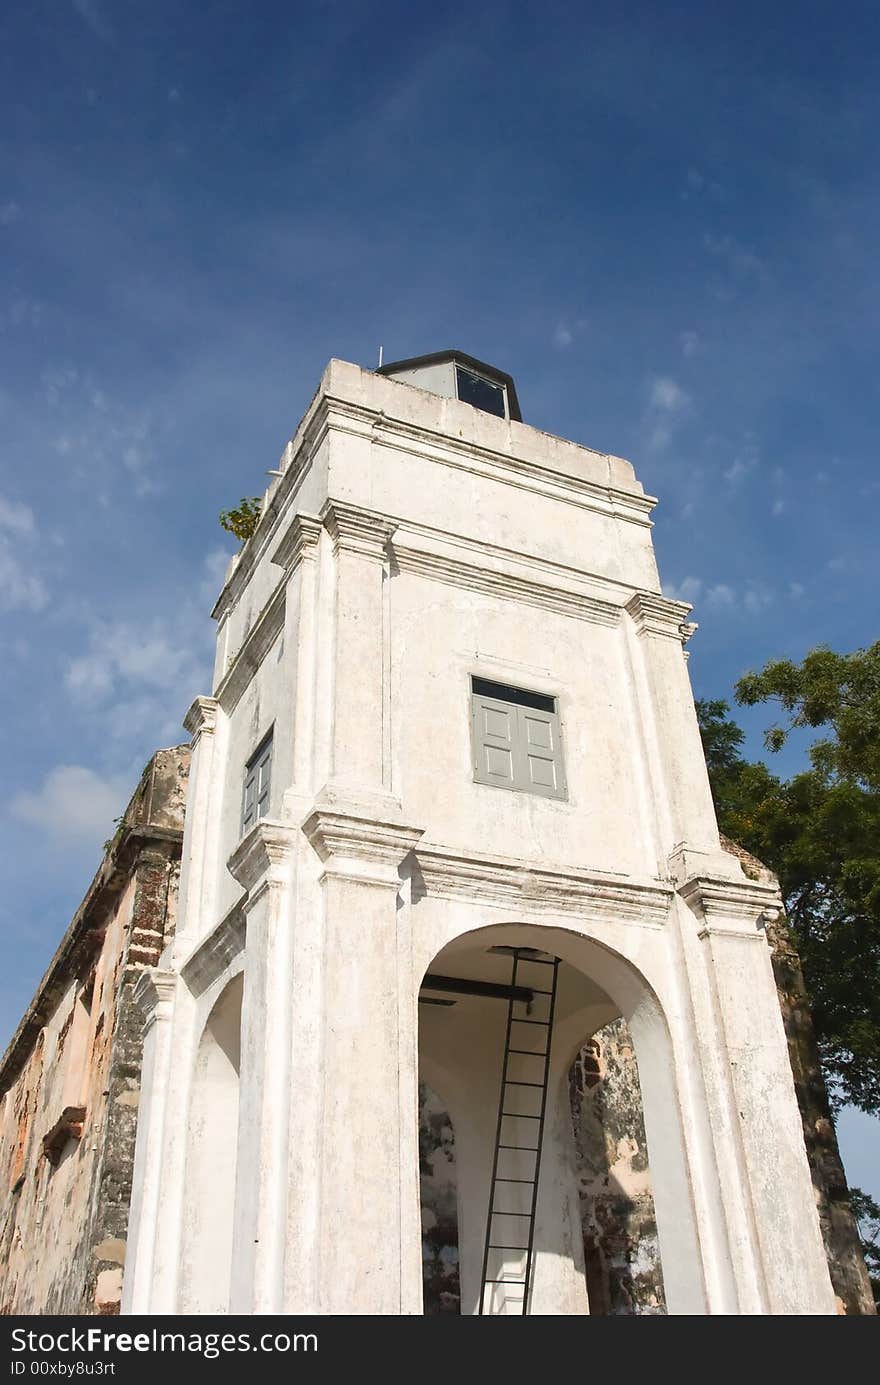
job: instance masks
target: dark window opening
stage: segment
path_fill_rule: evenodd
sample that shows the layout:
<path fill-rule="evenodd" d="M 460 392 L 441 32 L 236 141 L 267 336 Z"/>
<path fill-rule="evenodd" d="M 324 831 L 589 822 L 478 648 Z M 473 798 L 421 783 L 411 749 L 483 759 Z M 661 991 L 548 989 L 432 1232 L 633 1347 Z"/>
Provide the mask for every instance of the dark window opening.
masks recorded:
<path fill-rule="evenodd" d="M 456 365 L 456 384 L 458 399 L 500 418 L 506 417 L 504 390 L 499 386 Z"/>
<path fill-rule="evenodd" d="M 472 680 L 472 689 L 475 694 L 551 713 L 556 712 L 556 701 L 554 697 L 512 687 L 474 676 Z"/>

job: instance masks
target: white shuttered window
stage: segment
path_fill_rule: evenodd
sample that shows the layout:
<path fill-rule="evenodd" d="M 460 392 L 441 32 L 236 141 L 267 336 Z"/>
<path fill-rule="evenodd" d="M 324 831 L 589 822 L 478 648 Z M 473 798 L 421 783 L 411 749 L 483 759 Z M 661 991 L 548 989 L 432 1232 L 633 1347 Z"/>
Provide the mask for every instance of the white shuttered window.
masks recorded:
<path fill-rule="evenodd" d="M 558 711 L 556 698 L 472 677 L 472 728 L 475 780 L 480 783 L 557 798 L 565 798 L 567 792 L 562 758 Z"/>
<path fill-rule="evenodd" d="M 272 748 L 273 741 L 271 732 L 261 744 L 246 766 L 244 787 L 242 817 L 242 835 L 252 828 L 257 821 L 268 813 L 271 780 Z"/>

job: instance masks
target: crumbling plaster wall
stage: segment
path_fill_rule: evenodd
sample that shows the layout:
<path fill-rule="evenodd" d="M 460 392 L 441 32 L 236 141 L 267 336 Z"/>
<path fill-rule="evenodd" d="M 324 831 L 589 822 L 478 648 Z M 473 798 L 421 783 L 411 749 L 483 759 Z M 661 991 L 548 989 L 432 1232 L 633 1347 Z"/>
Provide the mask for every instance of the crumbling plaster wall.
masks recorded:
<path fill-rule="evenodd" d="M 177 747 L 157 753 L 148 765 L 100 867 L 0 1065 L 0 1311 L 7 1314 L 119 1312 L 139 1090 L 142 1037 L 130 992 L 143 968 L 154 965 L 173 931 L 189 750 Z"/>

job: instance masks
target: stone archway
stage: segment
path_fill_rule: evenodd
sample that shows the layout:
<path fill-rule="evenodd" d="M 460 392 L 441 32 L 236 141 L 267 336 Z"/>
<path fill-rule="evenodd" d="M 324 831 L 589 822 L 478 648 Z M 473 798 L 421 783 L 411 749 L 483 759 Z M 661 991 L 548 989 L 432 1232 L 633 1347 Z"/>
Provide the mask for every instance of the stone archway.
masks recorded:
<path fill-rule="evenodd" d="M 186 1194 L 181 1257 L 178 1311 L 185 1314 L 225 1314 L 229 1307 L 236 1174 L 243 977 L 241 973 L 228 983 L 211 1010 L 200 1040 L 196 1056 L 190 1101 L 185 1182 Z"/>
<path fill-rule="evenodd" d="M 542 1160 L 534 1224 L 534 1269 L 529 1308 L 531 1314 L 586 1315 L 590 1312 L 582 1233 L 582 1178 L 579 1183 L 577 1142 L 571 1116 L 569 1072 L 586 1039 L 619 1021 L 626 1021 L 641 1064 L 644 1127 L 651 1144 L 657 1227 L 651 1259 L 662 1244 L 668 1291 L 676 1312 L 705 1313 L 705 1302 L 675 1085 L 675 1072 L 668 1029 L 655 994 L 630 962 L 594 940 L 567 929 L 501 923 L 460 934 L 444 946 L 428 966 L 426 976 L 500 983 L 511 976 L 506 953 L 512 948 L 533 948 L 560 958 L 558 1001 L 548 1087 Z M 482 1262 L 507 1010 L 506 1001 L 466 992 L 441 996 L 429 983 L 422 993 L 436 1003 L 419 1006 L 419 1057 L 422 1080 L 433 1084 L 433 1073 L 455 1117 L 461 1271 L 461 1312 L 477 1313 L 482 1290 Z M 507 1294 L 505 1303 L 492 1312 L 523 1312 Z M 658 1294 L 656 1304 L 632 1311 L 664 1311 Z"/>

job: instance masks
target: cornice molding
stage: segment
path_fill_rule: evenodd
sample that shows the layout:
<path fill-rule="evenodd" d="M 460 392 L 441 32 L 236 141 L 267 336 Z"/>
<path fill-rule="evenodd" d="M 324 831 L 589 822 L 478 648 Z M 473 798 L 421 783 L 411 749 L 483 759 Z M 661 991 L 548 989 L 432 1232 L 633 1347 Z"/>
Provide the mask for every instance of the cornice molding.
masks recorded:
<path fill-rule="evenodd" d="M 334 552 L 345 551 L 354 552 L 381 561 L 386 561 L 388 544 L 396 527 L 396 522 L 384 515 L 350 504 L 330 499 L 322 506 L 321 519 L 333 542 Z"/>
<path fill-rule="evenodd" d="M 239 900 L 214 929 L 193 951 L 181 966 L 181 975 L 195 997 L 202 995 L 230 966 L 244 952 L 246 933 L 246 917 Z"/>
<path fill-rule="evenodd" d="M 295 570 L 304 559 L 315 558 L 322 528 L 320 517 L 304 513 L 298 513 L 294 517 L 271 556 L 270 561 L 275 565 L 281 566 L 288 576 Z"/>
<path fill-rule="evenodd" d="M 267 886 L 286 884 L 290 879 L 297 842 L 297 833 L 292 825 L 263 818 L 255 824 L 228 859 L 227 867 L 232 875 L 248 891 L 248 898 L 241 902 L 244 909 L 248 910 Z"/>
<path fill-rule="evenodd" d="M 499 481 L 517 488 L 550 497 L 573 505 L 645 527 L 651 527 L 650 513 L 656 504 L 656 498 L 601 482 L 578 477 L 505 452 L 501 452 L 464 438 L 460 439 L 431 428 L 408 422 L 340 400 L 332 400 L 333 413 L 355 425 L 372 422 L 373 444 L 425 458 L 436 463 Z M 608 454 L 594 453 L 585 448 L 580 450 L 611 464 Z M 334 417 L 329 426 L 346 430 Z M 363 426 L 349 429 L 363 435 Z M 569 440 L 553 439 L 564 444 Z"/>
<path fill-rule="evenodd" d="M 395 538 L 392 543 L 393 554 L 400 571 L 410 572 L 460 588 L 546 609 L 568 616 L 608 626 L 618 625 L 621 606 L 584 593 L 549 585 L 513 573 L 490 568 L 433 550 L 416 546 L 413 542 Z"/>
<path fill-rule="evenodd" d="M 143 1019 L 144 1033 L 156 1022 L 170 1019 L 178 977 L 177 972 L 165 969 L 155 968 L 142 972 L 133 989 L 132 998 Z"/>
<path fill-rule="evenodd" d="M 766 924 L 775 921 L 782 907 L 780 892 L 773 886 L 744 880 L 740 882 L 721 877 L 697 876 L 686 881 L 678 887 L 678 894 L 703 924 L 698 936 L 703 937 L 713 934 L 744 936 L 764 940 Z"/>
<path fill-rule="evenodd" d="M 279 635 L 284 625 L 286 604 L 286 587 L 282 580 L 246 637 L 216 689 L 215 700 L 227 715 L 234 709 L 266 655 Z"/>
<path fill-rule="evenodd" d="M 589 870 L 574 870 L 552 865 L 535 866 L 501 857 L 467 854 L 428 842 L 417 847 L 416 856 L 425 892 L 429 896 L 481 901 L 514 906 L 520 911 L 597 917 L 608 920 L 625 921 L 660 928 L 667 919 L 673 894 L 671 886 L 658 881 L 624 879 Z"/>
<path fill-rule="evenodd" d="M 302 830 L 321 861 L 325 864 L 325 875 L 339 875 L 363 882 L 400 887 L 399 868 L 405 858 L 417 845 L 423 834 L 423 829 L 392 820 L 384 820 L 333 807 L 316 807 L 302 823 Z"/>
<path fill-rule="evenodd" d="M 216 728 L 216 721 L 219 704 L 217 699 L 213 697 L 197 696 L 186 713 L 182 723 L 195 742 L 202 734 L 213 734 Z"/>
<path fill-rule="evenodd" d="M 692 607 L 688 603 L 672 600 L 655 593 L 637 592 L 626 602 L 625 609 L 632 619 L 638 636 L 657 635 L 671 637 L 683 644 L 694 632 L 696 625 L 687 623 L 686 618 Z"/>

